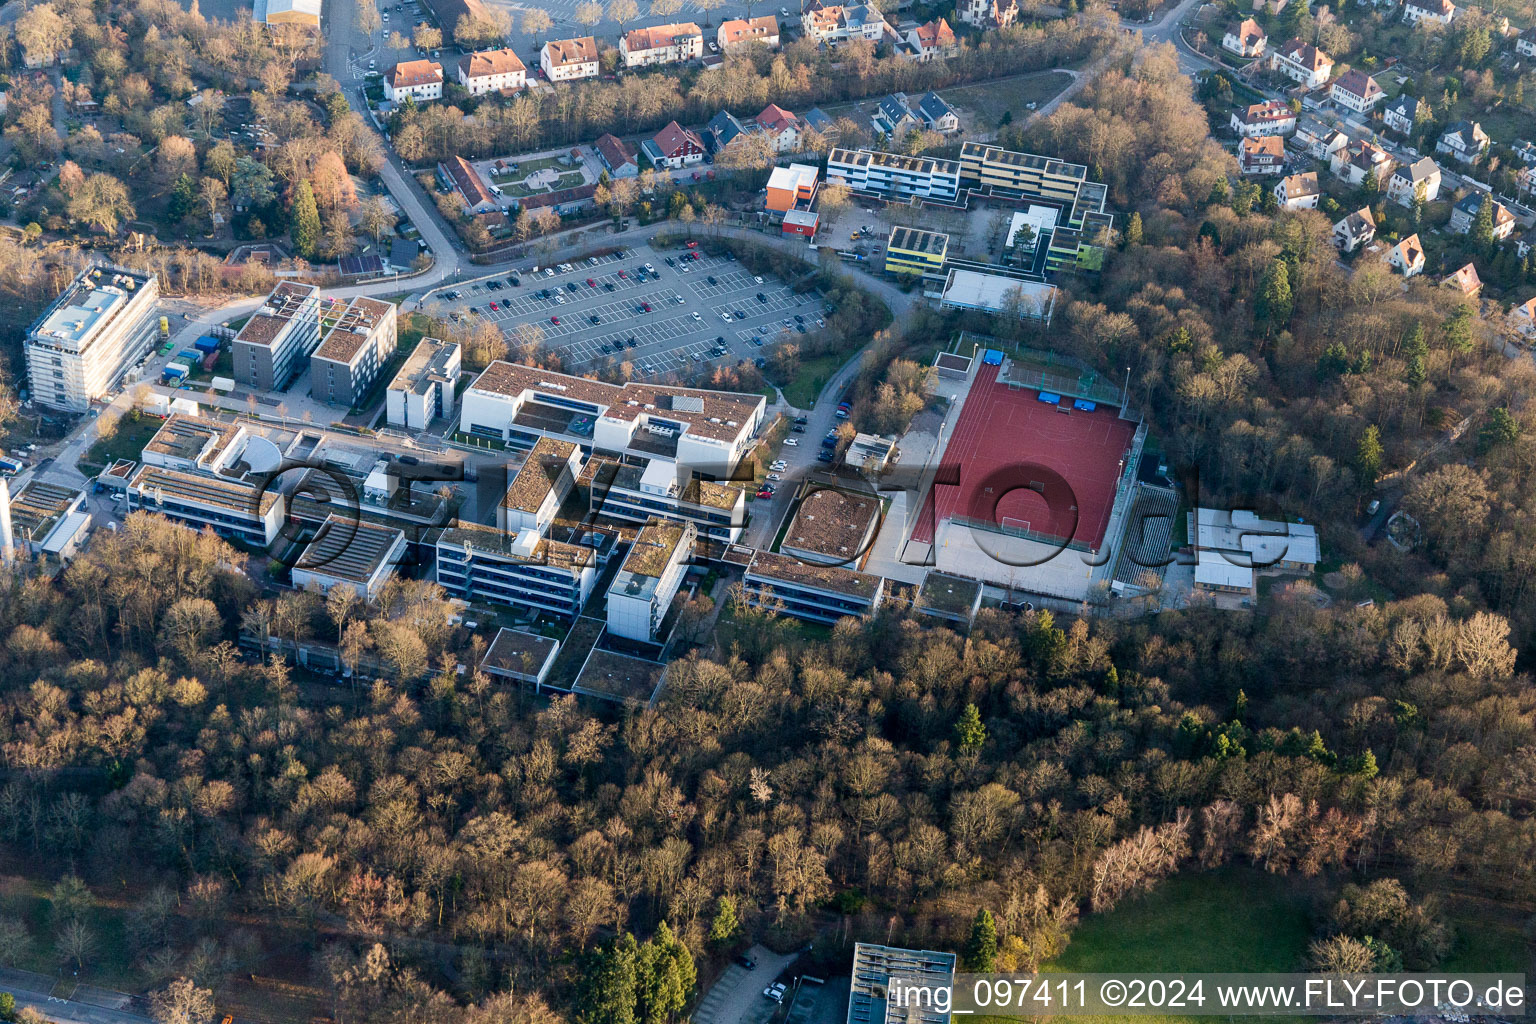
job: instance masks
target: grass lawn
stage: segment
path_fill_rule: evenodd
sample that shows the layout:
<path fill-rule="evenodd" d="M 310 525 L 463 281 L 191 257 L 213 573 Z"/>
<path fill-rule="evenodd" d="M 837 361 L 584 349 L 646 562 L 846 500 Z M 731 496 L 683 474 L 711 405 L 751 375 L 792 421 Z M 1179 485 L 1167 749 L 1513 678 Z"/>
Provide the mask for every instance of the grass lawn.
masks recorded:
<path fill-rule="evenodd" d="M 974 114 L 976 128 L 996 128 L 1005 113 L 1011 113 L 1013 121 L 1021 120 L 1029 113 L 1027 103 L 1042 104 L 1054 97 L 1071 83 L 1072 77 L 1062 72 L 1050 72 L 1042 74 L 1019 77 L 1000 82 L 946 89 L 943 95 L 954 107 Z"/>
<path fill-rule="evenodd" d="M 846 360 L 846 356 L 838 352 L 802 359 L 793 379 L 781 387 L 787 403 L 797 408 L 809 409 L 828 380 L 833 376 Z"/>
<path fill-rule="evenodd" d="M 116 433 L 112 437 L 96 441 L 81 461 L 104 467 L 110 466 L 117 459 L 139 460 L 144 447 L 163 423 L 161 419 L 132 412 L 125 415 L 118 421 Z"/>
<path fill-rule="evenodd" d="M 563 174 L 561 174 L 550 191 L 558 191 L 566 189 L 578 187 L 585 183 L 586 179 L 584 174 L 579 171 L 575 171 Z"/>
<path fill-rule="evenodd" d="M 18 876 L 0 877 L 0 914 L 24 922 L 33 938 L 22 957 L 10 966 L 45 974 L 58 974 L 61 960 L 53 945 L 57 927 L 52 915 L 51 885 Z M 132 966 L 132 957 L 124 931 L 121 911 L 113 907 L 93 906 L 84 912 L 83 922 L 92 934 L 95 952 L 85 958 L 79 981 L 111 988 L 136 989 L 144 982 Z M 75 969 L 71 960 L 63 972 L 66 977 Z"/>
<path fill-rule="evenodd" d="M 1522 928 L 1525 919 L 1516 909 L 1507 905 L 1467 899 L 1451 901 L 1447 911 L 1456 931 L 1455 941 L 1441 968 L 1445 971 L 1531 973 L 1536 963 L 1536 948 L 1525 936 Z"/>

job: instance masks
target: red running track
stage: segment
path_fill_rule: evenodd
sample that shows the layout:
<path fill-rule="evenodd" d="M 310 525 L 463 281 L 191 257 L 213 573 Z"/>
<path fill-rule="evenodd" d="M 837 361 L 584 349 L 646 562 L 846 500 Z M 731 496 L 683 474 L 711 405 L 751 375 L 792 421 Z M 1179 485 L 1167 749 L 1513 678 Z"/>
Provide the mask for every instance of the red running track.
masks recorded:
<path fill-rule="evenodd" d="M 1092 414 L 1073 409 L 1064 414 L 1057 405 L 1039 402 L 1037 389 L 1011 388 L 997 380 L 999 367 L 982 365 L 969 392 L 941 459 L 938 481 L 928 494 L 911 539 L 932 544 L 937 523 L 957 515 L 1029 530 L 1059 540 L 1076 541 L 1095 551 L 1101 546 L 1108 527 L 1121 465 L 1134 435 L 1134 425 L 1119 418 L 1118 410 L 1100 405 Z"/>

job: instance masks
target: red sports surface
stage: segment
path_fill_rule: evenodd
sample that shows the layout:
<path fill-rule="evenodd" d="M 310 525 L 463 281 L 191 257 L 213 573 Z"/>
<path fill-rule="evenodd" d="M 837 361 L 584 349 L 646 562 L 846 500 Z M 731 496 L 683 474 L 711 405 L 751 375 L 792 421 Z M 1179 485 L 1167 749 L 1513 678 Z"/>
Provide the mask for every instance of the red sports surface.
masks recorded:
<path fill-rule="evenodd" d="M 1071 408 L 1071 398 L 1064 399 L 1069 412 L 1039 400 L 1038 389 L 1012 388 L 997 379 L 1000 367 L 982 365 L 967 396 L 941 459 L 938 481 L 928 494 L 911 539 L 932 544 L 938 522 L 960 515 L 1062 541 L 1074 541 L 1097 552 L 1108 528 L 1122 462 L 1134 435 L 1134 423 L 1120 419 L 1117 409 L 1101 405 L 1091 413 Z"/>

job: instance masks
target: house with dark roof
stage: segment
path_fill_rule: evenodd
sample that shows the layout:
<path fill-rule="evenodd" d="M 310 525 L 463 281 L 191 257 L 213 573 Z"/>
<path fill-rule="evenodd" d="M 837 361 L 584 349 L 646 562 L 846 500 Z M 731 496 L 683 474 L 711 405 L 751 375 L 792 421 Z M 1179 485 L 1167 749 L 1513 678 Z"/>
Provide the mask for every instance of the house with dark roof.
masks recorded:
<path fill-rule="evenodd" d="M 1477 122 L 1463 120 L 1451 124 L 1441 136 L 1436 145 L 1436 152 L 1448 155 L 1463 163 L 1474 163 L 1486 153 L 1490 145 L 1490 138 Z"/>
<path fill-rule="evenodd" d="M 1425 105 L 1422 100 L 1404 93 L 1385 107 L 1383 113 L 1385 126 L 1406 136 L 1411 134 L 1421 108 Z"/>
<path fill-rule="evenodd" d="M 917 103 L 915 109 L 925 126 L 932 130 L 947 134 L 959 130 L 959 119 L 952 107 L 935 92 L 931 91 L 922 96 Z"/>
<path fill-rule="evenodd" d="M 893 138 L 920 126 L 922 122 L 917 114 L 911 108 L 906 94 L 900 92 L 886 95 L 877 103 L 875 111 L 871 115 L 871 124 L 878 134 Z"/>
<path fill-rule="evenodd" d="M 1273 191 L 1280 208 L 1285 210 L 1316 209 L 1320 200 L 1321 194 L 1317 173 L 1312 171 L 1286 176 L 1275 187 Z"/>
<path fill-rule="evenodd" d="M 1447 228 L 1454 234 L 1469 235 L 1475 226 L 1485 197 L 1492 204 L 1492 233 L 1494 241 L 1503 241 L 1511 235 L 1516 224 L 1514 214 L 1500 202 L 1479 192 L 1471 192 L 1454 205 Z"/>
<path fill-rule="evenodd" d="M 1374 176 L 1378 184 L 1388 179 L 1394 163 L 1384 149 L 1363 138 L 1352 142 L 1332 158 L 1330 168 L 1334 174 L 1352 185 L 1360 185 Z"/>
<path fill-rule="evenodd" d="M 709 121 L 701 134 L 707 150 L 712 155 L 717 155 L 736 140 L 747 135 L 747 128 L 732 113 L 722 110 Z"/>
<path fill-rule="evenodd" d="M 1399 166 L 1387 181 L 1387 197 L 1402 206 L 1411 208 L 1416 200 L 1421 199 L 1425 202 L 1434 201 L 1438 196 L 1442 181 L 1441 171 L 1432 158 L 1423 157 L 1413 163 Z"/>
<path fill-rule="evenodd" d="M 1333 243 L 1341 252 L 1351 253 L 1361 246 L 1369 243 L 1375 238 L 1377 227 L 1369 207 L 1362 207 L 1333 225 Z"/>
<path fill-rule="evenodd" d="M 704 143 L 697 133 L 681 127 L 676 121 L 672 121 L 652 138 L 644 141 L 641 146 L 641 150 L 655 167 L 675 169 L 696 164 L 702 161 L 706 152 Z"/>

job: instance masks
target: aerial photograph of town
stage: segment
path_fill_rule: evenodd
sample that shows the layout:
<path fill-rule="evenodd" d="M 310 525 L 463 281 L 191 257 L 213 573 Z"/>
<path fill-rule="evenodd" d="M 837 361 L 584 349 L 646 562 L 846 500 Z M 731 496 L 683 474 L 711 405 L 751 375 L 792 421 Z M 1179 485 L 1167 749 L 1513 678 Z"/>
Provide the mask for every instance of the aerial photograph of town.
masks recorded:
<path fill-rule="evenodd" d="M 1516 1024 L 1536 990 L 1536 0 L 210 0 L 9 0 L 0 5 L 0 1022 L 79 1024 L 951 1024 L 1098 1020 Z"/>

